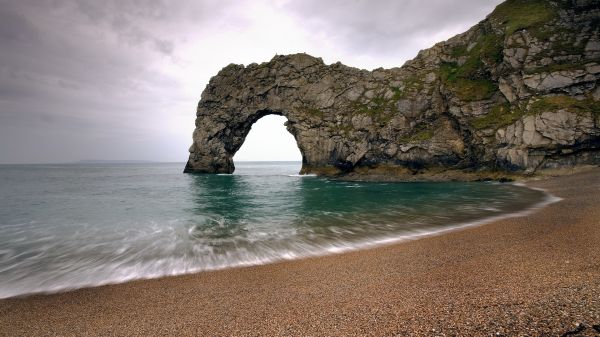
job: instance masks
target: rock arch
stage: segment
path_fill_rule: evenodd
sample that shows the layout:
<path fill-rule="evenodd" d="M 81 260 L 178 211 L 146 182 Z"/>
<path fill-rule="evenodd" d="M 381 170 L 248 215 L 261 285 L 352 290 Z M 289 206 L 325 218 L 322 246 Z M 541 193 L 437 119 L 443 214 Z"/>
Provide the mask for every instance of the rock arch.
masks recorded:
<path fill-rule="evenodd" d="M 303 151 L 295 135 L 295 127 L 289 121 L 289 113 L 280 110 L 262 109 L 239 115 L 236 119 L 227 122 L 227 127 L 217 132 L 212 136 L 220 141 L 217 142 L 208 137 L 204 138 L 199 141 L 205 140 L 210 142 L 217 156 L 212 158 L 206 170 L 195 170 L 195 172 L 208 173 L 230 173 L 234 172 L 235 168 L 233 160 L 234 156 L 242 146 L 252 127 L 257 121 L 266 116 L 273 115 L 286 117 L 288 120 L 285 124 L 286 128 L 292 135 L 296 139 L 296 143 L 302 155 Z"/>
<path fill-rule="evenodd" d="M 230 64 L 212 78 L 203 93 L 197 109 L 196 127 L 185 172 L 212 173 L 231 173 L 234 169 L 232 158 L 243 142 L 252 124 L 266 114 L 284 115 L 288 120 L 286 127 L 295 138 L 303 158 L 301 173 L 398 176 L 402 179 L 425 179 L 433 175 L 435 179 L 475 179 L 487 177 L 489 172 L 533 172 L 539 168 L 600 163 L 600 30 L 589 30 L 597 20 L 597 12 L 586 10 L 593 0 L 552 3 L 543 9 L 552 12 L 552 19 L 531 23 L 530 27 L 516 30 L 508 24 L 514 11 L 507 10 L 517 2 L 507 1 L 480 23 L 465 32 L 423 51 L 399 68 L 362 70 L 345 66 L 340 63 L 325 65 L 321 59 L 304 54 L 276 56 L 270 62 L 245 66 Z M 570 50 L 579 53 L 568 57 L 578 62 L 564 63 L 565 41 L 576 41 Z M 544 31 L 545 41 L 535 37 L 540 31 Z M 456 175 L 448 176 L 448 170 L 457 171 Z M 568 31 L 555 27 L 569 27 Z"/>
<path fill-rule="evenodd" d="M 449 156 L 443 150 L 436 154 L 428 151 L 405 149 L 405 158 L 397 157 L 398 147 L 389 140 L 412 133 L 406 117 L 396 114 L 396 105 L 400 100 L 389 82 L 398 70 L 378 71 L 371 72 L 348 67 L 338 63 L 327 67 L 321 59 L 304 54 L 286 56 L 277 56 L 268 63 L 245 66 L 232 64 L 224 68 L 212 79 L 203 93 L 197 111 L 196 127 L 185 172 L 212 173 L 231 173 L 234 169 L 232 157 L 241 146 L 253 123 L 262 117 L 271 114 L 285 116 L 288 120 L 285 127 L 294 137 L 302 155 L 302 173 L 334 174 L 348 172 L 361 165 L 381 164 L 387 162 L 394 164 L 403 161 L 414 163 L 432 161 L 438 154 L 449 162 L 455 162 L 459 159 L 448 146 L 439 146 L 448 150 Z M 455 141 L 462 142 L 457 133 L 445 134 Z M 439 123 L 439 127 L 451 127 L 450 123 Z M 422 105 L 421 110 L 427 102 L 416 102 Z"/>

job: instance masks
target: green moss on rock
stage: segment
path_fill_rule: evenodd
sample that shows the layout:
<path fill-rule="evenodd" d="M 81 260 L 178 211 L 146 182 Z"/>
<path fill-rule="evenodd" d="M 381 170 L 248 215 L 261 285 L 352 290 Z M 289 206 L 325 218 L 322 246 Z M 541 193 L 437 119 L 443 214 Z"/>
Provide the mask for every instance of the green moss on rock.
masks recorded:
<path fill-rule="evenodd" d="M 497 84 L 492 81 L 488 70 L 485 64 L 499 64 L 503 58 L 503 37 L 492 32 L 485 32 L 485 30 L 470 49 L 464 45 L 455 46 L 451 51 L 451 55 L 457 59 L 462 59 L 462 63 L 454 62 L 443 62 L 440 66 L 439 71 L 440 77 L 446 86 L 457 95 L 458 98 L 464 101 L 474 101 L 488 99 L 498 90 Z"/>
<path fill-rule="evenodd" d="M 389 87 L 394 93 L 392 97 L 388 99 L 381 95 L 376 96 L 366 102 L 355 101 L 350 107 L 353 113 L 364 114 L 372 117 L 373 121 L 377 122 L 381 124 L 385 124 L 389 122 L 393 116 L 394 112 L 395 104 L 404 96 L 403 91 L 396 87 Z"/>
<path fill-rule="evenodd" d="M 397 102 L 402 98 L 406 97 L 406 92 L 398 87 L 390 87 L 393 93 L 392 101 L 395 102 Z"/>
<path fill-rule="evenodd" d="M 419 124 L 414 128 L 413 133 L 406 135 L 399 140 L 404 143 L 417 142 L 421 142 L 429 140 L 433 138 L 434 134 L 433 125 L 423 124 Z"/>
<path fill-rule="evenodd" d="M 433 131 L 431 130 L 423 130 L 419 132 L 410 136 L 409 139 L 411 141 L 415 141 L 419 142 L 429 140 L 433 138 Z"/>
<path fill-rule="evenodd" d="M 504 35 L 497 35 L 493 33 L 485 33 L 479 40 L 477 45 L 479 49 L 478 53 L 481 58 L 486 60 L 491 63 L 498 64 L 502 62 L 503 60 Z M 474 53 L 477 54 L 477 51 Z"/>
<path fill-rule="evenodd" d="M 452 92 L 454 92 L 458 98 L 464 101 L 474 101 L 488 99 L 498 90 L 497 84 L 482 76 L 476 76 L 473 74 L 476 70 L 466 63 L 462 66 L 459 66 L 455 63 L 443 63 L 440 67 L 440 76 L 442 80 Z"/>
<path fill-rule="evenodd" d="M 537 115 L 544 112 L 555 112 L 559 110 L 563 110 L 582 115 L 592 114 L 592 116 L 596 117 L 600 116 L 600 102 L 594 100 L 590 98 L 580 99 L 564 95 L 557 96 L 547 96 L 532 98 L 531 102 L 525 110 L 517 106 L 512 106 L 508 103 L 492 107 L 486 115 L 474 119 L 470 122 L 472 127 L 477 130 L 492 129 L 496 130 L 500 128 L 514 123 L 522 117 L 529 115 Z"/>
<path fill-rule="evenodd" d="M 384 108 L 385 107 L 379 104 L 372 104 L 359 102 L 355 102 L 351 107 L 353 113 L 363 114 L 368 115 L 372 117 L 376 117 L 382 113 L 383 113 Z"/>
<path fill-rule="evenodd" d="M 423 89 L 424 85 L 423 81 L 418 77 L 416 76 L 410 76 L 404 80 L 404 91 L 419 91 Z"/>
<path fill-rule="evenodd" d="M 590 113 L 594 116 L 600 116 L 600 102 L 594 100 L 590 98 L 586 98 L 580 100 L 570 96 L 562 95 L 557 96 L 547 96 L 537 99 L 530 104 L 529 113 L 536 114 L 549 111 L 552 112 L 560 110 L 565 110 L 573 113 L 582 114 L 586 114 Z"/>
<path fill-rule="evenodd" d="M 339 134 L 346 135 L 346 136 L 350 134 L 355 130 L 352 124 L 346 123 L 342 123 L 344 124 L 336 124 L 334 127 L 334 128 Z"/>
<path fill-rule="evenodd" d="M 545 72 L 547 73 L 560 71 L 575 70 L 581 70 L 585 69 L 587 64 L 594 63 L 592 62 L 600 63 L 600 58 L 596 58 L 594 59 L 585 59 L 578 62 L 568 61 L 570 60 L 559 61 L 552 63 L 548 65 L 527 70 L 525 73 L 530 74 L 541 73 Z"/>
<path fill-rule="evenodd" d="M 316 108 L 312 108 L 306 107 L 301 110 L 310 116 L 321 119 L 323 118 L 325 113 L 321 110 Z"/>
<path fill-rule="evenodd" d="M 485 79 L 477 80 L 459 79 L 456 83 L 454 90 L 457 96 L 464 101 L 475 101 L 487 99 L 491 97 L 498 89 L 497 85 L 493 82 Z"/>
<path fill-rule="evenodd" d="M 553 7 L 549 0 L 507 0 L 496 7 L 496 8 L 490 16 L 490 18 L 505 26 L 505 34 L 509 35 L 515 32 L 524 29 L 528 29 L 535 37 L 543 35 L 544 31 L 543 26 L 557 17 L 557 8 Z"/>
<path fill-rule="evenodd" d="M 525 115 L 525 112 L 517 107 L 512 107 L 508 104 L 503 104 L 492 107 L 489 112 L 485 115 L 481 117 L 476 118 L 471 121 L 471 126 L 478 130 L 491 129 L 495 130 L 508 125 L 512 124 Z"/>

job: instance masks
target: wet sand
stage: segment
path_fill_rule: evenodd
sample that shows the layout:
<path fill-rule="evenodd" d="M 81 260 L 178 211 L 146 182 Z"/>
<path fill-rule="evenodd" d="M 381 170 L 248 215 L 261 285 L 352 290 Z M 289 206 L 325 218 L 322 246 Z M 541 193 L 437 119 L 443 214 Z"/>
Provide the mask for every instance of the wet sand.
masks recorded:
<path fill-rule="evenodd" d="M 254 336 L 263 335 L 294 336 L 317 335 L 406 335 L 431 336 L 499 335 L 558 336 L 563 335 L 600 336 L 600 322 L 600 167 L 576 174 L 529 182 L 530 186 L 543 188 L 564 199 L 528 216 L 506 219 L 482 226 L 413 241 L 367 250 L 260 266 L 233 269 L 84 289 L 58 294 L 0 300 L 0 336 L 79 335 L 196 335 L 200 336 L 227 335 Z"/>

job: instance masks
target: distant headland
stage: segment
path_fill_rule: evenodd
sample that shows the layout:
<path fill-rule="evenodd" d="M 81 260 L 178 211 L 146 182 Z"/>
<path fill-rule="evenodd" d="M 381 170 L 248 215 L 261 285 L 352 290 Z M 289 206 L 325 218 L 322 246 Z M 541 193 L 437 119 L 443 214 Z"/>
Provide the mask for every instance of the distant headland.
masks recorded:
<path fill-rule="evenodd" d="M 80 164 L 141 164 L 160 163 L 156 161 L 142 160 L 111 160 L 94 159 L 90 160 L 80 160 L 73 163 Z"/>

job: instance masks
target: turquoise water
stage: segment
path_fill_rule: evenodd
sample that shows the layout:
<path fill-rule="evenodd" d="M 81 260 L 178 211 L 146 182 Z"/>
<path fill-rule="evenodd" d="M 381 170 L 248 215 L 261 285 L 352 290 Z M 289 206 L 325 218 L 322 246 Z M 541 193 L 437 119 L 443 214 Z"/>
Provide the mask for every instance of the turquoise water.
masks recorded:
<path fill-rule="evenodd" d="M 181 173 L 184 164 L 128 164 L 0 165 L 0 298 L 38 292 L 51 292 L 82 287 L 237 266 L 259 264 L 275 261 L 337 252 L 411 238 L 530 208 L 548 199 L 543 192 L 509 184 L 477 183 L 373 183 L 345 182 L 297 175 L 301 163 L 238 163 L 235 175 L 187 175 Z"/>

